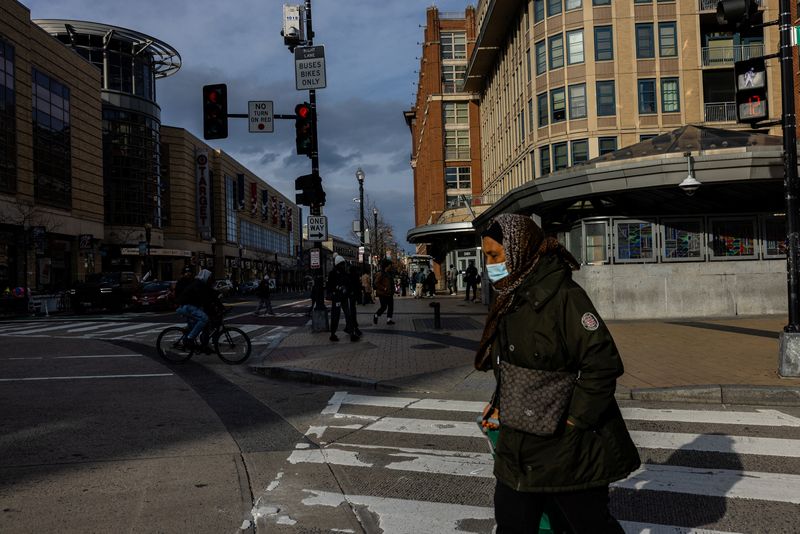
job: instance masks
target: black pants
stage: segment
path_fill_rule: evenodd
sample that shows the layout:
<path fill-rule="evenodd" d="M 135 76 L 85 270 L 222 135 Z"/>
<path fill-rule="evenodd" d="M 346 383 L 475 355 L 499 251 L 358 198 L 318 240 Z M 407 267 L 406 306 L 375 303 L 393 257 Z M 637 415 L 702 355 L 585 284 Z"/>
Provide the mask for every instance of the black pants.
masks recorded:
<path fill-rule="evenodd" d="M 353 324 L 352 326 L 351 306 L 348 300 L 339 302 L 333 301 L 331 307 L 331 318 L 330 320 L 331 334 L 335 334 L 338 328 L 340 316 L 340 310 L 344 314 L 345 320 L 345 331 L 349 332 L 352 331 Z"/>
<path fill-rule="evenodd" d="M 518 492 L 497 481 L 494 500 L 497 526 L 496 534 L 526 534 L 538 531 L 538 526 L 543 512 L 547 511 L 554 532 L 559 533 L 586 534 L 624 534 L 622 527 L 611 515 L 608 509 L 608 486 L 572 492 L 556 493 L 538 493 Z"/>
<path fill-rule="evenodd" d="M 467 282 L 466 287 L 466 293 L 465 300 L 470 300 L 470 289 L 472 289 L 472 300 L 475 300 L 477 297 L 477 283 L 473 282 Z"/>
<path fill-rule="evenodd" d="M 392 319 L 393 315 L 393 296 L 385 297 L 381 296 L 379 297 L 380 305 L 379 309 L 374 314 L 380 317 L 386 310 L 387 312 L 387 319 Z"/>

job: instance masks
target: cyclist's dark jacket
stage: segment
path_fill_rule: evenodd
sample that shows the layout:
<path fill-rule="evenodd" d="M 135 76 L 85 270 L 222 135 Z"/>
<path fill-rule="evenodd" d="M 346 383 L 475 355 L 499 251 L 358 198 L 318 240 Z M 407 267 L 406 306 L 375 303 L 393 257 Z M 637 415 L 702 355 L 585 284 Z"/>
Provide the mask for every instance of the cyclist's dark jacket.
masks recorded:
<path fill-rule="evenodd" d="M 208 311 L 212 309 L 212 307 L 216 300 L 216 295 L 213 289 L 205 282 L 195 278 L 184 290 L 177 294 L 176 301 L 178 305 L 190 305 L 198 307 Z"/>
<path fill-rule="evenodd" d="M 174 293 L 177 301 L 178 298 L 190 284 L 197 279 L 190 277 L 182 277 L 176 282 Z"/>

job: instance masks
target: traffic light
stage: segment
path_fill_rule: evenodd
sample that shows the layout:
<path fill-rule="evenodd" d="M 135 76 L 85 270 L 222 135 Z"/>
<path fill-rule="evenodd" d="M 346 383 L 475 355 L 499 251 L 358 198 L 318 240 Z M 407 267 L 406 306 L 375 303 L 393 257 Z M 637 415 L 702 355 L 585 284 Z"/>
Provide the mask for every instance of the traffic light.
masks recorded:
<path fill-rule="evenodd" d="M 736 62 L 734 68 L 736 95 L 737 122 L 753 124 L 768 119 L 769 115 L 768 105 L 767 80 L 766 64 L 764 58 L 755 58 Z"/>
<path fill-rule="evenodd" d="M 203 85 L 203 124 L 204 140 L 228 138 L 227 88 L 226 84 Z"/>
<path fill-rule="evenodd" d="M 298 155 L 306 155 L 311 157 L 313 144 L 313 113 L 310 104 L 304 102 L 295 107 L 296 146 Z"/>
<path fill-rule="evenodd" d="M 722 0 L 717 3 L 716 17 L 719 24 L 723 26 L 727 26 L 739 32 L 747 30 L 751 26 L 759 23 L 756 19 L 759 7 L 757 0 Z"/>
<path fill-rule="evenodd" d="M 321 206 L 325 205 L 326 195 L 322 187 L 321 177 L 317 174 L 312 173 L 298 177 L 295 181 L 295 189 L 303 191 L 296 194 L 296 204 L 310 206 Z"/>

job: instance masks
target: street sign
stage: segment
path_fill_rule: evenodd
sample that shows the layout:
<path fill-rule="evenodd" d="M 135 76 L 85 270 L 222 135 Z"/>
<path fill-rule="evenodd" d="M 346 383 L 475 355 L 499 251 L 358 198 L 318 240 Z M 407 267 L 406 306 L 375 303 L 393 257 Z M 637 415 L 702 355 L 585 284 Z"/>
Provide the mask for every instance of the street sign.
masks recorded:
<path fill-rule="evenodd" d="M 327 216 L 308 216 L 307 221 L 308 235 L 308 239 L 312 241 L 328 241 L 328 231 Z"/>
<path fill-rule="evenodd" d="M 274 132 L 273 110 L 273 101 L 248 101 L 248 121 L 250 133 L 270 133 Z"/>
<path fill-rule="evenodd" d="M 310 265 L 312 269 L 316 269 L 320 268 L 320 249 L 310 249 Z"/>
<path fill-rule="evenodd" d="M 326 87 L 326 76 L 324 50 L 324 46 L 301 47 L 295 48 L 296 90 L 302 90 L 320 89 Z"/>

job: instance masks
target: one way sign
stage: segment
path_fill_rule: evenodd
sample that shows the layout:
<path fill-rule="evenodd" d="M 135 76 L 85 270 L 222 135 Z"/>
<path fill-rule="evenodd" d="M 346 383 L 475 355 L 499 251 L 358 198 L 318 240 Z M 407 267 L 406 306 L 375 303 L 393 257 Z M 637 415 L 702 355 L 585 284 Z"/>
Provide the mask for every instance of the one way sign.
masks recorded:
<path fill-rule="evenodd" d="M 312 241 L 328 241 L 328 231 L 327 216 L 308 216 L 307 221 L 308 239 Z"/>

